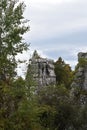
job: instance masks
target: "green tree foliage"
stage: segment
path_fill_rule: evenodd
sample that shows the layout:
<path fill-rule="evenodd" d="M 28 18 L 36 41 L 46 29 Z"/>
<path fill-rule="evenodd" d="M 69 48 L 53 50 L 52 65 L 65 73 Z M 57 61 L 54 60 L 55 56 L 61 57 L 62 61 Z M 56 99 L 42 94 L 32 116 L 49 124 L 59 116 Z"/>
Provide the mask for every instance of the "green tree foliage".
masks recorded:
<path fill-rule="evenodd" d="M 76 73 L 79 67 L 83 67 L 83 68 L 87 66 L 87 59 L 85 58 L 79 58 L 78 61 L 78 63 L 75 68 L 75 71 Z"/>
<path fill-rule="evenodd" d="M 61 57 L 59 57 L 59 58 L 55 63 L 55 68 L 56 80 L 58 85 L 63 84 L 67 87 L 70 87 L 71 82 L 72 82 L 73 77 L 73 73 L 70 66 L 63 61 Z"/>
<path fill-rule="evenodd" d="M 86 112 L 87 106 L 87 90 L 81 89 L 83 88 L 76 87 L 75 89 L 74 87 L 73 96 L 71 96 L 72 102 L 76 107 L 75 112 L 77 108 L 78 116 L 79 117 L 75 117 L 76 121 L 75 120 L 74 125 L 75 129 L 84 130 L 87 128 L 87 110 Z"/>
<path fill-rule="evenodd" d="M 33 66 L 30 64 L 29 64 L 27 69 L 26 78 L 26 84 L 29 89 L 30 89 L 34 86 L 36 85 L 34 78 L 33 80 L 34 71 L 35 71 Z"/>
<path fill-rule="evenodd" d="M 9 101 L 7 102 L 7 99 L 4 103 L 6 102 L 7 103 L 9 104 L 6 104 L 4 112 L 1 114 L 4 114 L 5 118 L 4 120 L 4 124 L 2 128 L 4 128 L 4 130 L 10 130 L 8 129 L 16 130 L 18 129 L 23 130 L 25 129 L 26 130 L 28 129 L 29 130 L 32 128 L 32 125 L 34 121 L 32 120 L 35 118 L 34 114 L 33 105 L 33 101 L 34 100 L 30 101 L 28 96 L 27 93 L 28 93 L 27 90 L 25 81 L 20 77 L 18 79 L 13 82 L 10 90 L 10 94 L 8 95 L 10 102 Z"/>
<path fill-rule="evenodd" d="M 18 0 L 1 0 L 0 3 L 0 75 L 3 80 L 6 80 L 8 76 L 10 78 L 14 77 L 15 73 L 15 71 L 14 71 L 17 66 L 17 63 L 15 57 L 18 53 L 22 53 L 24 49 L 25 50 L 26 50 L 28 46 L 23 40 L 22 35 L 26 32 L 28 31 L 28 27 L 24 25 L 26 24 L 24 23 L 28 22 L 24 19 L 23 14 L 25 7 L 24 3 L 19 3 L 18 5 Z"/>
<path fill-rule="evenodd" d="M 0 125 L 0 129 L 9 130 L 9 129 L 12 130 L 25 130 L 23 129 L 28 130 L 34 130 L 35 127 L 39 128 L 38 127 L 37 119 L 38 121 L 38 119 L 36 115 L 37 115 L 37 102 L 35 98 L 37 97 L 32 93 L 32 90 L 30 93 L 27 87 L 26 86 L 26 81 L 24 80 L 20 77 L 19 78 L 13 81 L 9 86 L 5 86 L 3 85 L 4 88 L 2 92 L 2 95 L 0 95 Z"/>
<path fill-rule="evenodd" d="M 76 104 L 73 103 L 70 97 L 69 91 L 64 85 L 61 85 L 57 86 L 51 86 L 44 88 L 43 87 L 38 96 L 39 103 L 40 105 L 38 109 L 39 123 L 40 121 L 41 126 L 43 126 L 43 130 L 54 130 L 52 129 L 57 130 L 66 130 L 66 129 L 68 130 L 72 128 L 73 129 L 77 130 L 76 124 L 78 124 L 79 120 L 78 122 L 78 117 L 79 111 L 77 110 L 79 110 Z"/>
<path fill-rule="evenodd" d="M 29 27 L 28 27 L 25 25 L 27 21 L 24 19 L 23 14 L 25 8 L 25 4 L 23 3 L 19 3 L 19 1 L 17 0 L 1 0 L 0 3 L 0 129 L 3 130 L 16 130 L 20 128 L 16 128 L 16 125 L 18 121 L 18 119 L 20 120 L 22 119 L 21 116 L 17 116 L 17 113 L 20 113 L 19 109 L 21 105 L 19 104 L 23 103 L 24 99 L 27 103 L 26 93 L 25 90 L 25 84 L 23 80 L 21 79 L 19 79 L 14 82 L 16 74 L 16 72 L 15 70 L 17 66 L 16 56 L 18 53 L 22 53 L 23 51 L 28 49 L 28 45 L 24 42 L 22 35 L 28 31 Z M 19 123 L 20 126 L 21 126 L 20 130 L 23 129 L 22 124 Z M 16 115 L 16 120 L 15 120 L 15 116 L 13 115 Z M 27 106 L 25 111 L 27 111 Z M 24 120 L 22 120 L 23 122 L 21 123 L 24 123 Z M 13 116 L 14 118 L 12 118 Z"/>

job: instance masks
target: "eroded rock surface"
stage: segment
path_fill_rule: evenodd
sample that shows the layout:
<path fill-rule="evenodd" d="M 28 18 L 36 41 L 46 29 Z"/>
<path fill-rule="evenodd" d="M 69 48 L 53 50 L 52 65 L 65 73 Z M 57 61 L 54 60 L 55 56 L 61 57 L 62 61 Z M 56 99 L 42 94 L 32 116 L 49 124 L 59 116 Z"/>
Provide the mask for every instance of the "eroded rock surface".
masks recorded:
<path fill-rule="evenodd" d="M 83 53 L 81 51 L 78 55 L 78 63 L 75 76 L 73 83 L 71 85 L 72 89 L 71 90 L 71 94 L 75 95 L 75 96 L 79 95 L 79 97 L 80 95 L 79 100 L 80 98 L 79 103 L 83 104 L 87 104 L 87 53 Z"/>
<path fill-rule="evenodd" d="M 32 58 L 30 60 L 30 66 L 32 67 L 33 73 L 33 78 L 37 85 L 37 86 L 41 87 L 42 86 L 46 86 L 51 84 L 55 84 L 56 82 L 56 77 L 54 71 L 54 62 L 55 61 L 44 58 L 41 58 L 38 54 L 36 50 L 33 54 Z"/>
<path fill-rule="evenodd" d="M 79 87 L 83 89 L 87 90 L 87 63 L 85 62 L 84 61 L 83 65 L 80 65 L 80 63 L 77 64 L 79 64 L 78 68 L 76 72 L 74 81 L 71 86 L 74 87 Z M 78 55 L 78 63 L 80 59 L 84 60 L 85 61 L 87 60 L 87 53 L 83 53 L 81 51 Z"/>

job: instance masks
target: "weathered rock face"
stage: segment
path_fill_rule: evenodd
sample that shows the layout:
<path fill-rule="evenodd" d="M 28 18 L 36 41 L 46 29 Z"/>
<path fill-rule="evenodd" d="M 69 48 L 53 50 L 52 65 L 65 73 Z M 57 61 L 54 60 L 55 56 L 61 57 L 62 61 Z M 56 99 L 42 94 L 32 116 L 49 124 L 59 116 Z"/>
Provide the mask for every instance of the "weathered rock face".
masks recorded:
<path fill-rule="evenodd" d="M 79 54 L 78 52 L 78 59 L 83 58 L 87 59 L 87 53 L 80 52 Z"/>
<path fill-rule="evenodd" d="M 49 60 L 44 58 L 41 58 L 36 51 L 33 53 L 32 59 L 31 57 L 30 62 L 30 64 L 32 68 L 33 72 L 33 78 L 36 83 L 36 84 L 38 87 L 45 86 L 52 84 L 55 84 L 56 82 L 56 77 L 54 71 L 54 61 L 53 60 Z"/>
<path fill-rule="evenodd" d="M 79 65 L 79 66 L 76 73 L 74 81 L 71 86 L 73 87 L 77 87 L 81 88 L 85 90 L 87 90 L 87 53 L 83 53 L 81 51 L 78 55 L 78 61 L 80 61 L 81 58 L 82 60 L 81 66 L 79 62 Z"/>
<path fill-rule="evenodd" d="M 79 98 L 78 103 L 79 103 L 83 106 L 85 104 L 87 104 L 87 93 L 86 95 L 87 91 L 87 53 L 83 53 L 81 51 L 78 55 L 78 63 L 76 72 L 74 81 L 73 82 L 71 85 L 72 89 L 71 90 L 71 96 L 78 96 L 79 94 Z"/>

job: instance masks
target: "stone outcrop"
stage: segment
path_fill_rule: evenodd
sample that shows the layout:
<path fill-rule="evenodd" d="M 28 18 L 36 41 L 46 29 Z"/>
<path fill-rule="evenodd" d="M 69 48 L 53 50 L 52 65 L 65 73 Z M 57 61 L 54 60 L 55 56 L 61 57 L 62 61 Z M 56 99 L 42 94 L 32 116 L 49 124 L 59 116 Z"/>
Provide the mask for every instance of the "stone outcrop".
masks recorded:
<path fill-rule="evenodd" d="M 32 70 L 33 80 L 35 81 L 36 85 L 36 86 L 41 87 L 46 86 L 51 84 L 55 84 L 56 82 L 56 77 L 54 71 L 54 62 L 55 61 L 44 58 L 42 58 L 38 55 L 37 51 L 34 51 L 32 58 L 30 60 L 30 65 Z"/>
<path fill-rule="evenodd" d="M 77 67 L 78 65 L 76 72 L 74 81 L 71 86 L 74 87 L 78 87 L 82 89 L 87 90 L 87 53 L 82 53 L 81 51 L 78 55 L 78 63 Z"/>
<path fill-rule="evenodd" d="M 71 90 L 71 97 L 74 96 L 78 97 L 79 96 L 78 100 L 79 98 L 78 103 L 80 103 L 83 107 L 84 105 L 82 104 L 87 104 L 87 53 L 82 53 L 81 51 L 78 55 L 78 64 L 77 65 L 75 77 L 73 83 L 71 85 L 72 89 Z"/>

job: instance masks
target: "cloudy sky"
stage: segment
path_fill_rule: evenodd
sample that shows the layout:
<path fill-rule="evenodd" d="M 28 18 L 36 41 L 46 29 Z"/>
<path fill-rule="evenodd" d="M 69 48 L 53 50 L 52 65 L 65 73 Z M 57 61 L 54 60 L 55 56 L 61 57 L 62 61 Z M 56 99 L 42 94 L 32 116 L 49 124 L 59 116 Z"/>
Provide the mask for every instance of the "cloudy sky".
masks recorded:
<path fill-rule="evenodd" d="M 73 69 L 77 62 L 77 56 L 78 52 L 86 52 L 87 50 L 87 0 L 24 0 L 24 1 L 26 5 L 26 9 L 24 14 L 25 18 L 29 19 L 30 21 L 29 23 L 30 27 L 30 31 L 24 36 L 26 41 L 29 43 L 31 43 L 29 52 L 28 53 L 23 55 L 22 58 L 27 59 L 28 59 L 32 51 L 37 50 L 41 56 L 50 58 L 56 60 L 57 60 L 60 55 L 64 60 L 67 63 L 69 63 Z"/>

